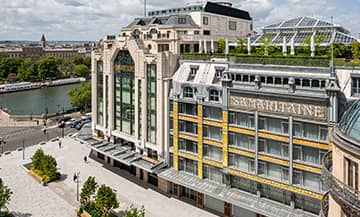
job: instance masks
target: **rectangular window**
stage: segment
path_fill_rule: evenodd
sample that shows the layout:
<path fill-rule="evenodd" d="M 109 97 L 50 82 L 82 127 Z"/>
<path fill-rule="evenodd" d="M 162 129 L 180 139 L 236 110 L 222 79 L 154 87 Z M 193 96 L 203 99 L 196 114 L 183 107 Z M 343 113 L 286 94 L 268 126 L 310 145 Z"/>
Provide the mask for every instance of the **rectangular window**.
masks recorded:
<path fill-rule="evenodd" d="M 205 106 L 203 108 L 203 117 L 209 119 L 222 120 L 222 109 L 217 107 L 213 107 Z"/>
<path fill-rule="evenodd" d="M 141 83 L 142 81 L 140 78 L 138 81 L 138 126 L 139 126 L 138 128 L 139 138 L 142 138 L 142 120 L 141 116 L 142 112 L 142 93 L 141 89 L 142 87 Z"/>
<path fill-rule="evenodd" d="M 347 158 L 344 159 L 345 166 L 344 164 L 345 170 L 344 169 L 345 175 L 345 184 L 346 184 L 352 188 L 357 190 L 358 188 L 358 164 L 355 162 Z"/>
<path fill-rule="evenodd" d="M 203 25 L 208 25 L 209 24 L 208 17 L 204 16 L 203 19 Z"/>
<path fill-rule="evenodd" d="M 283 119 L 274 118 L 268 117 L 259 117 L 259 130 L 264 130 L 270 132 L 278 133 L 283 134 L 288 134 L 288 121 Z"/>
<path fill-rule="evenodd" d="M 180 137 L 179 142 L 179 150 L 185 151 L 188 152 L 195 153 L 195 155 L 198 151 L 197 150 L 197 146 L 198 146 L 197 142 L 192 141 L 184 139 L 181 139 Z"/>
<path fill-rule="evenodd" d="M 318 141 L 322 141 L 326 142 L 328 139 L 328 130 L 327 126 L 323 125 L 308 123 L 295 121 L 293 127 L 294 125 L 294 136 L 296 137 L 314 140 Z"/>
<path fill-rule="evenodd" d="M 231 30 L 236 30 L 236 22 L 234 21 L 229 21 L 228 26 L 230 31 Z"/>
<path fill-rule="evenodd" d="M 254 115 L 250 114 L 243 113 L 230 111 L 229 114 L 229 124 L 239 125 L 239 126 L 247 128 L 254 128 L 255 124 L 254 119 Z"/>
<path fill-rule="evenodd" d="M 296 185 L 318 192 L 320 191 L 320 174 L 316 174 L 306 171 L 305 171 L 294 169 L 293 176 L 293 184 Z"/>
<path fill-rule="evenodd" d="M 206 139 L 207 138 L 215 140 L 222 141 L 222 128 L 220 127 L 211 126 L 207 125 L 203 125 L 203 135 Z"/>
<path fill-rule="evenodd" d="M 244 134 L 239 133 L 229 132 L 229 144 L 230 146 L 234 146 L 242 148 L 247 150 L 251 150 L 254 151 L 255 149 L 255 141 L 253 136 L 249 136 Z"/>
<path fill-rule="evenodd" d="M 198 162 L 196 161 L 191 160 L 186 158 L 180 157 L 179 158 L 179 170 L 184 171 L 186 172 L 194 175 L 197 176 L 198 172 Z"/>
<path fill-rule="evenodd" d="M 181 24 L 186 24 L 186 18 L 178 18 L 178 23 Z"/>
<path fill-rule="evenodd" d="M 352 77 L 351 80 L 351 95 L 354 96 L 359 96 L 360 94 L 360 77 Z"/>
<path fill-rule="evenodd" d="M 101 61 L 97 61 L 97 76 L 96 74 L 97 82 L 97 92 L 96 90 L 97 96 L 97 124 L 103 126 L 104 123 L 103 118 L 103 98 L 104 100 L 103 93 L 103 62 Z"/>
<path fill-rule="evenodd" d="M 173 101 L 171 100 L 169 100 L 169 111 L 172 112 L 173 112 Z"/>
<path fill-rule="evenodd" d="M 215 167 L 210 165 L 204 164 L 203 165 L 203 177 L 204 179 L 208 179 L 216 182 L 222 184 L 223 182 L 222 176 L 223 177 L 222 173 L 222 169 L 220 168 Z"/>
<path fill-rule="evenodd" d="M 247 172 L 253 173 L 255 172 L 254 159 L 244 156 L 238 155 L 233 153 L 229 153 L 229 165 L 232 167 L 234 167 L 242 171 Z"/>
<path fill-rule="evenodd" d="M 210 30 L 204 30 L 203 33 L 203 35 L 210 35 L 210 33 L 211 35 Z"/>
<path fill-rule="evenodd" d="M 222 161 L 222 148 L 217 147 L 205 144 L 203 144 L 203 157 L 204 157 L 217 161 Z"/>
<path fill-rule="evenodd" d="M 154 64 L 148 64 L 147 67 L 147 141 L 156 144 L 156 92 L 156 65 Z"/>
<path fill-rule="evenodd" d="M 181 120 L 179 120 L 179 131 L 181 132 L 188 133 L 196 135 L 197 133 L 197 123 L 190 122 Z"/>
<path fill-rule="evenodd" d="M 195 116 L 197 116 L 197 106 L 196 104 L 186 103 L 179 103 L 179 113 Z"/>

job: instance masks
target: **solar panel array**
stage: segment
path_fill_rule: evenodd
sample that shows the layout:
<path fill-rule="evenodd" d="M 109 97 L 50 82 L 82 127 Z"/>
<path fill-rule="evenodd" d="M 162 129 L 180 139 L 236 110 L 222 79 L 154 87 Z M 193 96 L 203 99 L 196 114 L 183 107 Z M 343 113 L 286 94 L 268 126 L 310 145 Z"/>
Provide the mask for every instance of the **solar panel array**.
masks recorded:
<path fill-rule="evenodd" d="M 339 42 L 347 44 L 351 43 L 357 40 L 355 40 L 355 39 L 345 34 L 338 32 L 337 32 L 335 36 L 334 42 Z"/>
<path fill-rule="evenodd" d="M 309 27 L 309 26 L 311 27 L 315 25 L 317 21 L 316 19 L 308 17 L 304 17 L 302 21 L 298 24 L 298 26 L 305 27 Z"/>
<path fill-rule="evenodd" d="M 289 43 L 291 39 L 295 33 L 293 32 L 281 32 L 278 37 L 277 36 L 273 42 L 278 44 L 282 44 L 283 42 L 283 38 L 286 37 L 286 43 Z"/>
<path fill-rule="evenodd" d="M 257 43 L 261 43 L 262 41 L 263 40 L 267 37 L 269 41 L 271 41 L 275 38 L 278 33 L 274 32 L 275 33 L 267 33 L 262 35 L 257 41 Z"/>
<path fill-rule="evenodd" d="M 321 27 L 333 26 L 334 25 L 330 23 L 325 21 L 319 20 L 319 21 L 316 26 Z"/>
<path fill-rule="evenodd" d="M 316 37 L 322 36 L 324 37 L 322 41 L 319 43 L 330 43 L 331 41 L 332 36 L 333 32 L 326 31 L 328 32 L 316 32 L 315 38 Z"/>
<path fill-rule="evenodd" d="M 301 17 L 293 19 L 292 19 L 285 22 L 280 26 L 282 27 L 293 27 L 303 18 Z"/>
<path fill-rule="evenodd" d="M 313 32 L 297 32 L 299 33 L 295 36 L 294 41 L 294 43 L 299 44 L 303 44 L 305 41 L 305 39 L 312 36 Z"/>

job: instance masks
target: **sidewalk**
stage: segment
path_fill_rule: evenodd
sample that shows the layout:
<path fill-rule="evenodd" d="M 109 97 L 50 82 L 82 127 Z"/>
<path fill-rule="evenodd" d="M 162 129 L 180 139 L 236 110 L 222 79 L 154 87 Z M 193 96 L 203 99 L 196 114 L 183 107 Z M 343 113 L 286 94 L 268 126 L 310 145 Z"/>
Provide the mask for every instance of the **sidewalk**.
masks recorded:
<path fill-rule="evenodd" d="M 12 211 L 19 211 L 23 213 L 30 213 L 33 217 L 43 216 L 74 216 L 74 204 L 76 207 L 76 185 L 72 179 L 74 172 L 80 172 L 80 185 L 82 185 L 88 176 L 95 176 L 99 185 L 105 184 L 111 187 L 116 191 L 118 200 L 120 204 L 118 211 L 123 211 L 132 204 L 138 207 L 144 205 L 146 211 L 145 217 L 215 217 L 215 215 L 199 208 L 168 196 L 162 194 L 151 188 L 145 182 L 138 185 L 128 179 L 138 181 L 133 177 L 122 171 L 118 176 L 118 171 L 106 169 L 102 164 L 91 159 L 86 164 L 83 160 L 83 157 L 89 154 L 90 150 L 86 145 L 80 143 L 70 138 L 65 138 L 62 143 L 62 148 L 59 149 L 57 143 L 50 142 L 41 147 L 45 153 L 53 155 L 56 159 L 58 163 L 59 172 L 63 174 L 62 180 L 58 182 L 50 184 L 49 187 L 42 187 L 31 178 L 20 165 L 24 163 L 21 152 L 15 152 L 8 156 L 0 157 L 0 177 L 4 178 L 5 184 L 9 186 L 13 191 L 14 195 L 8 207 Z M 34 146 L 26 150 L 26 157 L 28 162 L 30 156 L 34 153 L 39 146 Z M 60 213 L 56 215 L 53 212 Z"/>

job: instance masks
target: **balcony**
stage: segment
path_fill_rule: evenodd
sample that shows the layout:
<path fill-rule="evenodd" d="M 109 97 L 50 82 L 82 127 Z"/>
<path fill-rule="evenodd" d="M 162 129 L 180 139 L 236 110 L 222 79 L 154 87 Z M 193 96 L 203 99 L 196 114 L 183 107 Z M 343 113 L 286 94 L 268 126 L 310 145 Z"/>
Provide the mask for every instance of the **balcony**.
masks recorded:
<path fill-rule="evenodd" d="M 329 192 L 332 197 L 341 207 L 345 211 L 349 211 L 349 216 L 360 216 L 360 201 L 359 192 L 344 183 L 336 178 L 332 173 L 332 152 L 328 152 L 324 157 L 323 161 L 322 176 L 322 181 L 324 185 L 329 189 Z"/>

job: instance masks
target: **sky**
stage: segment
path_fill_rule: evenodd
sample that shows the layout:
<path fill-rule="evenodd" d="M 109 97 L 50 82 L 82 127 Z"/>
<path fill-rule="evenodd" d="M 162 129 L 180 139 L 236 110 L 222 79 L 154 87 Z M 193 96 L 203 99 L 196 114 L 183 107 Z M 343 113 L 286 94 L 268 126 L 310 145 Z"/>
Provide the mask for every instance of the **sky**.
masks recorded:
<path fill-rule="evenodd" d="M 94 40 L 102 38 L 105 35 L 113 35 L 119 32 L 122 27 L 128 25 L 134 18 L 143 16 L 144 10 L 144 0 L 0 0 L 0 40 L 31 40 L 38 41 L 43 32 L 48 40 Z M 332 16 L 335 23 L 343 26 L 350 31 L 352 35 L 358 37 L 360 32 L 360 0 L 231 0 L 234 7 L 249 11 L 253 21 L 255 30 L 260 31 L 261 27 L 301 16 L 308 16 L 330 21 Z M 147 10 L 156 10 L 183 6 L 190 0 L 147 0 Z"/>

